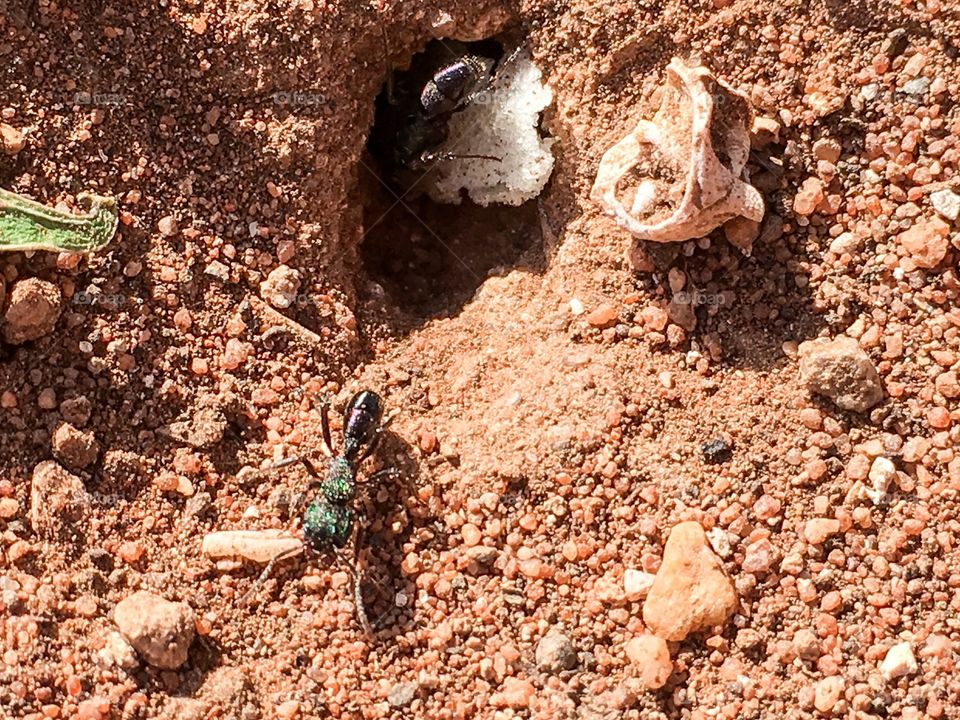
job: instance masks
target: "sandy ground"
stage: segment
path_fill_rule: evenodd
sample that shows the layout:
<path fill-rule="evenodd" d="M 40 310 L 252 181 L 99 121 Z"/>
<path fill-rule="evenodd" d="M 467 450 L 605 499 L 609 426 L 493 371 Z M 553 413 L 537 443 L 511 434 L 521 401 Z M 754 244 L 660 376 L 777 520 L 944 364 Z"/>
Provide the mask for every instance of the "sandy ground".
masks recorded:
<path fill-rule="evenodd" d="M 90 257 L 10 253 L 0 258 L 8 298 L 19 279 L 40 278 L 60 287 L 65 306 L 52 333 L 0 351 L 0 718 L 182 718 L 951 718 L 960 715 L 955 667 L 960 651 L 960 531 L 958 225 L 933 206 L 932 194 L 960 183 L 959 5 L 952 2 L 520 2 L 378 3 L 60 2 L 0 1 L 0 119 L 22 135 L 23 148 L 0 153 L 0 186 L 68 209 L 82 190 L 118 197 L 122 225 L 112 245 Z M 396 208 L 365 145 L 388 65 L 402 65 L 432 37 L 485 38 L 505 30 L 526 39 L 556 96 L 543 124 L 556 139 L 557 170 L 542 197 L 518 209 L 451 211 L 412 197 Z M 749 258 L 715 234 L 640 273 L 626 261 L 630 240 L 587 197 L 601 154 L 641 117 L 672 56 L 700 59 L 779 125 L 779 137 L 751 157 L 751 175 L 767 204 L 767 220 Z M 400 477 L 362 489 L 364 604 L 377 629 L 367 637 L 356 624 L 348 574 L 325 557 L 289 561 L 263 584 L 252 607 L 238 603 L 260 570 L 252 565 L 219 566 L 199 554 L 200 536 L 216 529 L 288 527 L 287 498 L 308 483 L 301 468 L 257 475 L 256 469 L 295 452 L 321 457 L 316 399 L 332 393 L 336 410 L 359 388 L 377 389 L 395 414 L 382 447 L 359 475 L 396 466 Z M 691 519 L 700 525 L 738 600 L 723 622 L 657 648 L 637 579 L 660 569 L 671 528 Z M 798 342 L 845 333 L 856 339 L 880 373 L 885 399 L 866 413 L 847 412 L 810 393 L 797 368 Z M 196 635 L 183 666 L 164 670 L 131 656 L 115 632 L 114 607 L 139 589 L 190 606 Z M 53 503 L 43 532 L 30 497 L 55 449 L 85 498 L 75 517 Z M 276 269 L 299 285 L 290 308 L 263 309 Z M 872 469 L 893 466 L 889 489 L 877 503 L 857 492 Z M 684 314 L 667 304 L 684 289 L 703 300 Z"/>

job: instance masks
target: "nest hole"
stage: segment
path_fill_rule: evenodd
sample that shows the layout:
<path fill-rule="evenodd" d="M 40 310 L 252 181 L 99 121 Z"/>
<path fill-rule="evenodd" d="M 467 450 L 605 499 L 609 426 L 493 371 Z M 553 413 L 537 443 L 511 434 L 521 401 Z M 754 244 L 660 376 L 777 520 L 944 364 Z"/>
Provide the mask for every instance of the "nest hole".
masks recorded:
<path fill-rule="evenodd" d="M 431 41 L 423 51 L 414 55 L 407 69 L 395 69 L 377 97 L 375 117 L 360 171 L 359 185 L 364 226 L 361 255 L 368 276 L 384 288 L 393 307 L 420 319 L 456 314 L 473 296 L 485 279 L 521 267 L 542 271 L 543 242 L 536 198 L 518 206 L 494 205 L 483 207 L 464 197 L 459 205 L 434 202 L 422 188 L 437 163 L 408 160 L 435 149 L 428 135 L 445 133 L 440 124 L 449 122 L 449 114 L 435 118 L 409 132 L 409 123 L 424 122 L 420 110 L 420 92 L 436 71 L 466 51 L 499 61 L 503 56 L 505 45 L 494 38 L 471 43 L 442 40 Z"/>

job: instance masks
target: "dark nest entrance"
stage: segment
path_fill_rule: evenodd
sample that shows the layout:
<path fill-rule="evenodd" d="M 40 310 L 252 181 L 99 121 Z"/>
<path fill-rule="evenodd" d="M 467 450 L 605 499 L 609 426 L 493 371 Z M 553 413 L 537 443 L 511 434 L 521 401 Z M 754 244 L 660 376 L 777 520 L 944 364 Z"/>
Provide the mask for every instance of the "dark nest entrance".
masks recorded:
<path fill-rule="evenodd" d="M 413 57 L 409 69 L 396 71 L 377 98 L 376 113 L 360 178 L 365 233 L 361 250 L 367 273 L 385 288 L 393 304 L 404 312 L 422 318 L 455 314 L 472 296 L 486 277 L 520 266 L 542 270 L 543 254 L 537 200 L 531 200 L 518 207 L 502 205 L 480 206 L 464 198 L 460 205 L 440 204 L 428 198 L 423 189 L 436 163 L 429 155 L 445 137 L 449 112 L 428 118 L 421 110 L 420 91 L 440 69 L 461 61 L 466 54 L 489 59 L 494 65 L 503 55 L 502 45 L 492 39 L 469 44 L 446 40 L 433 42 Z"/>

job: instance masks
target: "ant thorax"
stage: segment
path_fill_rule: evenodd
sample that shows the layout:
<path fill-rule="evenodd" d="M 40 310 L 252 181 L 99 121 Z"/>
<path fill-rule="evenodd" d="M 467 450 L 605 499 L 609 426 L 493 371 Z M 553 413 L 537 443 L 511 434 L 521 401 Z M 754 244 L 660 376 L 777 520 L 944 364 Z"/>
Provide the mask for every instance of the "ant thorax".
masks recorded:
<path fill-rule="evenodd" d="M 320 486 L 323 496 L 332 503 L 343 504 L 349 502 L 355 496 L 356 486 L 355 478 L 356 474 L 356 468 L 353 461 L 344 455 L 330 459 L 326 475 Z"/>

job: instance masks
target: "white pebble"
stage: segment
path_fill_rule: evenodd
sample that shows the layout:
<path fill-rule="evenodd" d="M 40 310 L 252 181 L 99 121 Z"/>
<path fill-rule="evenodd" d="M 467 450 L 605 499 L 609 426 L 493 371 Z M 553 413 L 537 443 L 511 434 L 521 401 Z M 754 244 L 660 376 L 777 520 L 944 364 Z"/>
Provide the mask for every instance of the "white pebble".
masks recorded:
<path fill-rule="evenodd" d="M 654 574 L 631 568 L 625 570 L 623 581 L 626 599 L 629 601 L 635 601 L 645 598 L 653 584 L 655 578 Z"/>
<path fill-rule="evenodd" d="M 955 222 L 960 216 L 960 195 L 949 189 L 942 189 L 935 192 L 931 193 L 930 198 L 931 203 L 935 211 L 945 218 Z"/>
<path fill-rule="evenodd" d="M 888 681 L 907 675 L 915 673 L 919 669 L 911 647 L 908 642 L 902 642 L 890 648 L 880 666 L 880 672 L 884 679 Z"/>

